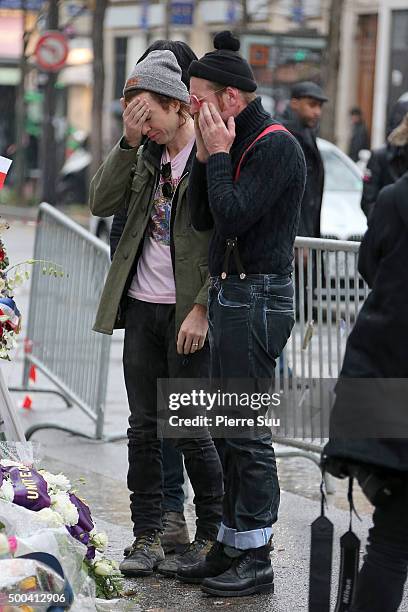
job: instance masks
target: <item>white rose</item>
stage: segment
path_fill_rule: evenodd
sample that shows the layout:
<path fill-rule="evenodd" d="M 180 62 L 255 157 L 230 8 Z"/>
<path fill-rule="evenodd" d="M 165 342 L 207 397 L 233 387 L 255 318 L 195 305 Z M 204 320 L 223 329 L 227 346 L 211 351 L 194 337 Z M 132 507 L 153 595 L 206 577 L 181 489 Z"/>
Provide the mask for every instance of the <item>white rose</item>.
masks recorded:
<path fill-rule="evenodd" d="M 13 502 L 14 498 L 14 489 L 12 484 L 11 481 L 6 478 L 5 478 L 0 489 L 0 498 L 4 500 L 9 502 Z"/>
<path fill-rule="evenodd" d="M 95 574 L 101 576 L 107 576 L 111 575 L 112 571 L 112 569 L 110 565 L 107 561 L 103 560 L 95 562 L 94 567 Z"/>
<path fill-rule="evenodd" d="M 58 528 L 64 526 L 64 522 L 62 518 L 58 512 L 56 512 L 50 508 L 44 508 L 37 512 L 37 516 L 49 526 Z"/>
<path fill-rule="evenodd" d="M 7 536 L 3 534 L 0 534 L 0 557 L 8 554 L 10 549 L 9 548 L 9 544 Z"/>
<path fill-rule="evenodd" d="M 46 482 L 50 489 L 59 489 L 63 491 L 69 491 L 71 488 L 71 484 L 67 477 L 61 473 L 59 474 L 53 474 L 44 470 L 40 470 L 40 473 Z"/>
<path fill-rule="evenodd" d="M 68 495 L 64 492 L 59 492 L 55 494 L 50 494 L 50 498 L 52 503 L 52 509 L 59 513 L 63 520 L 65 525 L 70 526 L 77 525 L 79 518 L 78 510 L 70 500 Z"/>
<path fill-rule="evenodd" d="M 17 345 L 17 343 L 13 335 L 12 336 L 11 333 L 6 336 L 5 338 L 6 342 L 6 348 L 10 350 L 14 349 Z"/>
<path fill-rule="evenodd" d="M 93 532 L 91 534 L 92 543 L 99 552 L 104 552 L 107 546 L 108 542 L 108 538 L 105 532 L 95 533 L 93 529 Z"/>

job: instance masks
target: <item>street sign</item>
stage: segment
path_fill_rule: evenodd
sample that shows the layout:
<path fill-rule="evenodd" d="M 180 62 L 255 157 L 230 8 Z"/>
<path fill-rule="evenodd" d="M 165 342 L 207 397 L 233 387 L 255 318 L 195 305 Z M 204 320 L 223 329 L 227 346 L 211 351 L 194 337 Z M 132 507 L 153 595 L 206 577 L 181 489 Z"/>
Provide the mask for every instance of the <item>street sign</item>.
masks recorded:
<path fill-rule="evenodd" d="M 260 66 L 264 67 L 269 65 L 269 55 L 270 47 L 267 45 L 255 44 L 250 45 L 250 56 L 249 61 L 252 66 Z"/>
<path fill-rule="evenodd" d="M 49 72 L 55 72 L 60 70 L 65 64 L 68 54 L 69 49 L 67 39 L 65 35 L 58 31 L 53 31 L 51 30 L 44 33 L 40 38 L 36 46 L 35 53 L 36 62 L 40 69 Z"/>
<path fill-rule="evenodd" d="M 192 26 L 193 22 L 194 2 L 171 2 L 171 25 L 187 25 Z"/>
<path fill-rule="evenodd" d="M 29 11 L 40 11 L 45 0 L 26 0 L 25 4 L 24 6 L 23 0 L 0 0 L 0 9 L 19 10 L 23 10 L 24 7 Z"/>

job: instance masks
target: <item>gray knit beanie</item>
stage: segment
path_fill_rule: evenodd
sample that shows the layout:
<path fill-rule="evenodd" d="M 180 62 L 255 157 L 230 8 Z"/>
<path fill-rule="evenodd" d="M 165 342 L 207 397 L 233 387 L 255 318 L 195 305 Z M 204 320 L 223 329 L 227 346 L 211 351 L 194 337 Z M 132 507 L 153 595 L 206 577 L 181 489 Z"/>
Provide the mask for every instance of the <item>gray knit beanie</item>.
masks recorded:
<path fill-rule="evenodd" d="M 171 51 L 165 50 L 152 51 L 143 61 L 135 65 L 124 86 L 123 94 L 133 90 L 141 90 L 153 92 L 188 103 L 189 101 L 189 93 L 187 88 L 181 80 L 182 72 L 174 54 Z"/>

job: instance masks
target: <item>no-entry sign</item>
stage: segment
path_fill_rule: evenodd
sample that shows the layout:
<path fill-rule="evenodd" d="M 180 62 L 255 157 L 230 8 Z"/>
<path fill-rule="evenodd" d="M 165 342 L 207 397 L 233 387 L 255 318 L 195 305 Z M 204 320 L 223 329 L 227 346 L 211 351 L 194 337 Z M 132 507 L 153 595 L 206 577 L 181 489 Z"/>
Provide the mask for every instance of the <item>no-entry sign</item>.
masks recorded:
<path fill-rule="evenodd" d="M 36 64 L 44 71 L 53 72 L 59 71 L 65 64 L 69 51 L 67 39 L 60 31 L 47 31 L 39 38 L 35 51 Z"/>

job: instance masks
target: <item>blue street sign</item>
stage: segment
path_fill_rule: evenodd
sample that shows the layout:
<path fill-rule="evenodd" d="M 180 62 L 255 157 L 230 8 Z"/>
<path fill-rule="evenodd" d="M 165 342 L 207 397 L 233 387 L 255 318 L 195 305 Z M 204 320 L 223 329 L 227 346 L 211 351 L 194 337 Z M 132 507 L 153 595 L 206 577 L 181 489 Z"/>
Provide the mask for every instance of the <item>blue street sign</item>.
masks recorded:
<path fill-rule="evenodd" d="M 191 26 L 193 24 L 193 20 L 194 2 L 188 1 L 190 2 L 171 2 L 171 25 L 187 25 Z"/>
<path fill-rule="evenodd" d="M 141 11 L 140 26 L 143 30 L 147 30 L 149 26 L 148 19 L 148 0 L 143 0 Z"/>
<path fill-rule="evenodd" d="M 0 0 L 0 9 L 9 9 L 22 10 L 24 3 L 22 0 Z M 30 11 L 39 11 L 42 7 L 44 3 L 44 0 L 26 0 L 25 4 L 25 8 Z"/>
<path fill-rule="evenodd" d="M 237 10 L 236 1 L 234 0 L 230 0 L 227 7 L 227 12 L 226 19 L 228 23 L 230 23 L 234 24 L 237 20 Z"/>
<path fill-rule="evenodd" d="M 292 20 L 295 22 L 300 24 L 303 23 L 305 16 L 304 11 L 303 0 L 294 0 L 294 4 L 292 10 Z"/>

